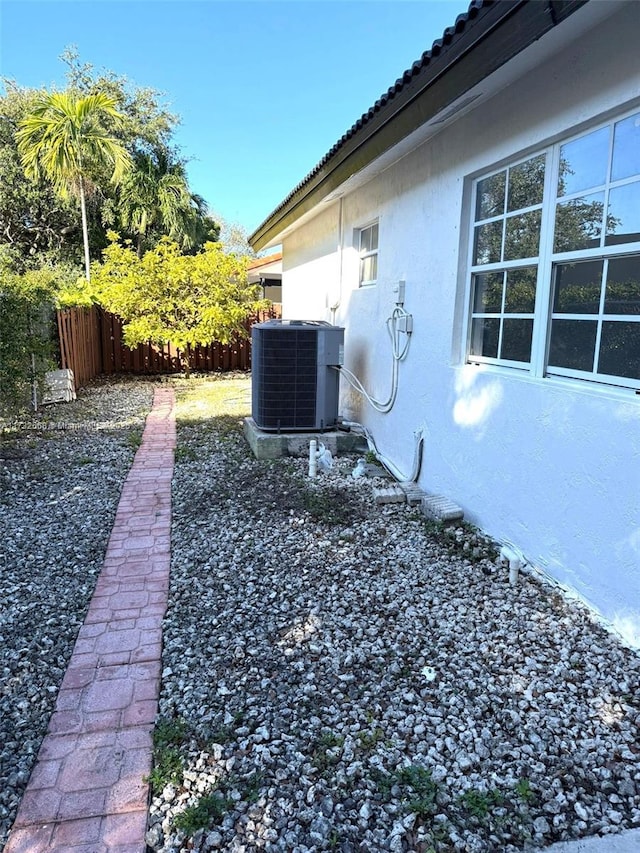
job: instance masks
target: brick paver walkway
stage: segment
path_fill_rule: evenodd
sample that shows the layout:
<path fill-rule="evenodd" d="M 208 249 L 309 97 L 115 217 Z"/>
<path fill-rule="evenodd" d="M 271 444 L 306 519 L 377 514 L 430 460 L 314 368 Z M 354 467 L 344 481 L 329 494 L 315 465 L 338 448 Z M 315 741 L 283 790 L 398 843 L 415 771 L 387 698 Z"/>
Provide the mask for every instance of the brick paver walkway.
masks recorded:
<path fill-rule="evenodd" d="M 157 389 L 142 441 L 124 485 L 102 570 L 58 696 L 57 702 L 4 853 L 144 853 L 147 815 L 148 786 L 144 779 L 151 769 L 152 731 L 156 714 L 161 670 L 161 627 L 167 601 L 170 558 L 171 488 L 175 442 L 174 396 L 173 389 Z"/>

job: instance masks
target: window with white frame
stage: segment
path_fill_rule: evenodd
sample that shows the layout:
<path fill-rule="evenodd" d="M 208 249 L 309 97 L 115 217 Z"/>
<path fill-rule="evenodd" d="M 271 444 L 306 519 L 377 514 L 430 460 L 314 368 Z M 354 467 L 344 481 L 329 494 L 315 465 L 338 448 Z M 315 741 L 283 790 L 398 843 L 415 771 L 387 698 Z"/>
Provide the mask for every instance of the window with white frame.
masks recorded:
<path fill-rule="evenodd" d="M 377 222 L 376 222 L 358 230 L 357 235 L 358 250 L 360 259 L 359 270 L 359 286 L 374 284 L 377 280 L 378 254 L 378 235 L 379 231 Z"/>
<path fill-rule="evenodd" d="M 486 176 L 475 182 L 472 226 L 468 360 L 525 370 L 536 376 L 559 375 L 640 389 L 640 112 L 609 123 Z"/>

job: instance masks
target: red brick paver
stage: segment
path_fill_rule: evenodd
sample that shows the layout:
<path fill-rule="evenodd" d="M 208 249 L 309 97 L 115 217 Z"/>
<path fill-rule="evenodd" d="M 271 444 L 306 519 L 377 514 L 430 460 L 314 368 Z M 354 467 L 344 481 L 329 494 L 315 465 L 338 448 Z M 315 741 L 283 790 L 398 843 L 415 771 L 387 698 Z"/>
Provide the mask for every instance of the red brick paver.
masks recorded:
<path fill-rule="evenodd" d="M 141 443 L 123 488 L 105 558 L 84 624 L 80 630 L 49 726 L 3 853 L 144 853 L 149 785 L 144 781 L 151 769 L 153 723 L 156 715 L 161 671 L 161 625 L 167 602 L 170 558 L 171 492 L 175 442 L 174 394 L 172 389 L 157 389 Z"/>

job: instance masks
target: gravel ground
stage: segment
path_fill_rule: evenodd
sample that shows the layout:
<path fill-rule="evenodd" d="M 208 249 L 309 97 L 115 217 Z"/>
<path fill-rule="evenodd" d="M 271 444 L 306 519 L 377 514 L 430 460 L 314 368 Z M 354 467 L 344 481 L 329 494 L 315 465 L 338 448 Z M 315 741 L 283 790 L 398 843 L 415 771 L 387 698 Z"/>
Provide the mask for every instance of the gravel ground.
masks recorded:
<path fill-rule="evenodd" d="M 0 433 L 0 850 L 4 846 L 56 700 L 56 696 L 99 573 L 123 483 L 132 462 L 145 418 L 152 402 L 153 386 L 148 382 L 101 382 L 80 393 L 77 402 L 44 408 L 42 412 Z"/>
<path fill-rule="evenodd" d="M 445 531 L 406 505 L 374 506 L 371 480 L 351 478 L 355 459 L 339 458 L 333 470 L 309 482 L 304 459 L 254 461 L 232 416 L 181 422 L 174 480 L 171 589 L 164 636 L 163 673 L 148 840 L 150 851 L 419 851 L 513 851 L 541 847 L 558 840 L 640 826 L 640 658 L 603 630 L 586 610 L 537 577 L 527 574 L 512 588 L 505 568 L 497 565 L 493 545 L 465 526 Z"/>
<path fill-rule="evenodd" d="M 174 485 L 173 559 L 169 608 L 165 625 L 162 693 L 147 844 L 149 851 L 394 851 L 517 851 L 575 837 L 640 826 L 640 660 L 592 620 L 588 612 L 536 577 L 527 575 L 512 589 L 490 543 L 468 527 L 442 530 L 405 505 L 373 506 L 372 481 L 351 478 L 355 459 L 339 458 L 333 470 L 310 482 L 303 459 L 256 462 L 238 430 L 238 415 L 247 405 L 248 381 L 217 381 L 227 395 L 212 420 L 205 405 L 182 408 Z M 15 815 L 99 571 L 118 500 L 152 396 L 153 383 L 135 381 L 95 385 L 75 403 L 49 409 L 0 442 L 0 849 Z"/>

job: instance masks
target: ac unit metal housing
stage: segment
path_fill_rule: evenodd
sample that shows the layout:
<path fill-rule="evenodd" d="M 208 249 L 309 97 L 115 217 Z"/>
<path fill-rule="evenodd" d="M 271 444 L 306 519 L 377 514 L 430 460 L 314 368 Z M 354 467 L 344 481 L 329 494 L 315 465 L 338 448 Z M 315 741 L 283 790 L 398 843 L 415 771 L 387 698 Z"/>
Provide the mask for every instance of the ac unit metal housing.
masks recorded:
<path fill-rule="evenodd" d="M 323 321 L 272 320 L 252 326 L 252 417 L 258 428 L 267 431 L 315 431 L 334 428 L 338 424 L 339 372 L 335 368 L 343 363 L 344 329 Z"/>

